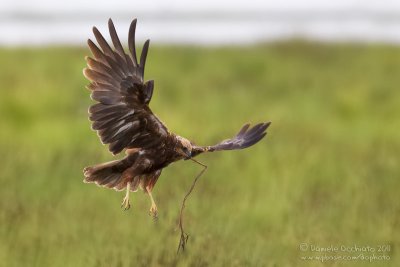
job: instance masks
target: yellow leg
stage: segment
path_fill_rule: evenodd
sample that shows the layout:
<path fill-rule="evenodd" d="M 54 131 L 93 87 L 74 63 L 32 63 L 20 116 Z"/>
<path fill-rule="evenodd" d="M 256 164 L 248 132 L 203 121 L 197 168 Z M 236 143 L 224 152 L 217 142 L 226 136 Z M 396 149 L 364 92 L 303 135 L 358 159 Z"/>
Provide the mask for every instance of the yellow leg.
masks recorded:
<path fill-rule="evenodd" d="M 157 208 L 156 204 L 153 198 L 151 191 L 147 186 L 146 189 L 146 190 L 150 198 L 151 202 L 150 215 L 155 219 L 156 219 L 158 215 Z"/>
<path fill-rule="evenodd" d="M 122 202 L 121 207 L 122 208 L 124 208 L 124 210 L 128 210 L 130 207 L 130 205 L 129 196 L 131 183 L 129 181 L 127 184 L 126 190 L 126 194 Z"/>

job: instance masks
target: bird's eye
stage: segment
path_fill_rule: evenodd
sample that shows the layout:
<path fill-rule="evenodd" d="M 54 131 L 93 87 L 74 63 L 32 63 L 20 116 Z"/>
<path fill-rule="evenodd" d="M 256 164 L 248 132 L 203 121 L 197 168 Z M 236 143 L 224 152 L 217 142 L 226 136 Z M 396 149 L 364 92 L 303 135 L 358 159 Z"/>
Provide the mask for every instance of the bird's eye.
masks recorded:
<path fill-rule="evenodd" d="M 191 156 L 191 152 L 187 147 L 183 147 L 182 149 L 183 153 L 188 157 L 186 158 L 190 158 Z"/>

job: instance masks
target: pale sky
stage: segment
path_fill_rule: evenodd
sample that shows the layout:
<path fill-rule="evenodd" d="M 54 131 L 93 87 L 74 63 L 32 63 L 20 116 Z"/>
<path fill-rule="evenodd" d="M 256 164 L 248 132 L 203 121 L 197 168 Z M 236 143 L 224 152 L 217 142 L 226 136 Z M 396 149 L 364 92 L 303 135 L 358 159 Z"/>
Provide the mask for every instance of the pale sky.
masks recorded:
<path fill-rule="evenodd" d="M 332 10 L 355 9 L 393 11 L 393 10 L 400 11 L 400 1 L 396 0 L 313 0 L 281 0 L 277 1 L 259 0 L 242 0 L 238 1 L 226 0 L 203 0 L 199 1 L 173 0 L 168 1 L 164 0 L 119 0 L 115 1 L 73 0 L 62 1 L 42 0 L 14 0 L 1 3 L 0 8 L 0 12 L 21 11 L 33 12 L 38 11 L 44 12 L 53 11 L 70 11 L 85 10 L 102 11 L 106 10 L 110 11 L 120 11 L 129 10 L 141 12 L 146 11 L 163 10 L 167 11 L 172 10 L 177 11 L 181 10 L 186 11 L 232 11 L 257 10 Z"/>
<path fill-rule="evenodd" d="M 119 32 L 127 32 L 130 21 L 134 18 L 138 18 L 138 39 L 151 38 L 153 43 L 226 44 L 242 44 L 271 41 L 292 38 L 302 38 L 325 41 L 386 42 L 400 44 L 400 0 L 273 0 L 202 0 L 198 1 L 178 0 L 109 0 L 105 1 L 93 0 L 65 0 L 61 1 L 43 0 L 0 0 L 4 2 L 0 4 L 0 45 L 27 45 L 72 44 L 81 45 L 91 33 L 91 27 L 95 25 L 101 30 L 106 31 L 108 18 L 112 17 Z M 127 36 L 121 35 L 122 40 Z"/>

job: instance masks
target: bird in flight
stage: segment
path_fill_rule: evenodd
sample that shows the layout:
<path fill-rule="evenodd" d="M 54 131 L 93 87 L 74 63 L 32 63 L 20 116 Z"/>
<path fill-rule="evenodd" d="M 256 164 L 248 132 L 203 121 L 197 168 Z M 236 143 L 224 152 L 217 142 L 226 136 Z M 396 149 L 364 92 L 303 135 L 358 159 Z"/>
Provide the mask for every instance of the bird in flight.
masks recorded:
<path fill-rule="evenodd" d="M 96 131 L 102 143 L 107 144 L 110 152 L 115 155 L 125 150 L 126 156 L 120 160 L 116 160 L 84 168 L 84 183 L 95 183 L 100 186 L 114 189 L 118 191 L 127 190 L 121 205 L 125 210 L 130 208 L 129 194 L 136 191 L 140 188 L 149 195 L 151 202 L 150 212 L 155 218 L 157 214 L 157 207 L 152 195 L 152 191 L 163 169 L 175 161 L 191 159 L 201 153 L 225 150 L 243 149 L 258 143 L 266 134 L 266 130 L 271 122 L 257 124 L 251 128 L 249 124 L 244 125 L 234 137 L 223 141 L 213 146 L 199 146 L 185 138 L 171 132 L 165 125 L 151 110 L 149 106 L 154 91 L 154 80 L 144 81 L 144 72 L 146 60 L 149 47 L 149 40 L 145 41 L 139 60 L 136 52 L 135 43 L 136 19 L 133 20 L 130 26 L 128 38 L 128 46 L 130 54 L 125 53 L 117 34 L 111 18 L 107 23 L 114 49 L 109 45 L 97 28 L 93 27 L 94 36 L 99 46 L 89 39 L 88 45 L 94 57 L 86 57 L 87 65 L 83 72 L 85 77 L 91 82 L 87 87 L 91 92 L 91 98 L 98 103 L 89 107 L 89 118 L 92 123 L 92 129 Z"/>

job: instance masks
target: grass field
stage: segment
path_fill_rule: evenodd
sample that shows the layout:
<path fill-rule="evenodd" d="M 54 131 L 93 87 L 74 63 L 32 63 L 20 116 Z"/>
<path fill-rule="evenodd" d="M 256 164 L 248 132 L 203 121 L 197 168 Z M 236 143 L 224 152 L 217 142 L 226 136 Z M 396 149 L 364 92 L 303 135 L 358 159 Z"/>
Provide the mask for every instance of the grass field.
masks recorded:
<path fill-rule="evenodd" d="M 2 156 L 0 166 L 0 266 L 327 266 L 400 266 L 400 228 L 400 74 L 400 47 L 377 45 L 324 45 L 294 41 L 260 46 L 228 48 L 151 47 L 147 63 L 146 78 L 155 80 L 155 92 L 150 106 L 172 130 L 200 144 L 208 145 L 232 136 L 246 122 L 272 121 L 267 138 L 248 150 L 203 155 L 197 158 L 209 166 L 188 201 L 185 216 L 186 229 L 190 235 L 188 247 L 184 254 L 176 256 L 179 234 L 176 224 L 181 201 L 200 167 L 190 162 L 179 162 L 165 169 L 154 190 L 160 217 L 156 223 L 148 215 L 150 201 L 144 193 L 133 193 L 131 210 L 125 212 L 119 208 L 124 194 L 83 183 L 82 167 L 113 159 L 91 130 L 87 116 L 87 109 L 91 102 L 82 73 L 85 63 L 83 58 L 88 48 L 0 49 L 0 150 Z M 358 256 L 363 253 L 364 258 L 326 261 L 301 259 L 305 256 Z M 374 247 L 376 252 L 342 252 L 341 245 L 348 247 Z M 340 247 L 338 252 L 311 252 L 311 246 Z M 390 252 L 378 252 L 379 245 L 390 245 Z M 369 263 L 364 257 L 386 255 Z M 300 251 L 299 246 L 304 243 L 308 244 L 307 251 Z"/>

